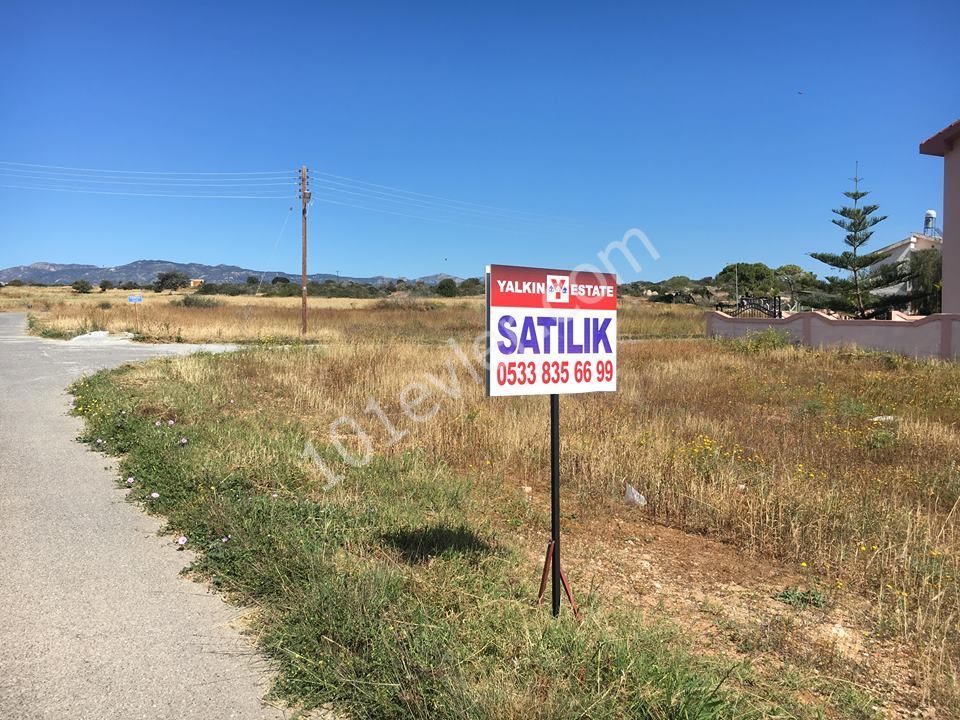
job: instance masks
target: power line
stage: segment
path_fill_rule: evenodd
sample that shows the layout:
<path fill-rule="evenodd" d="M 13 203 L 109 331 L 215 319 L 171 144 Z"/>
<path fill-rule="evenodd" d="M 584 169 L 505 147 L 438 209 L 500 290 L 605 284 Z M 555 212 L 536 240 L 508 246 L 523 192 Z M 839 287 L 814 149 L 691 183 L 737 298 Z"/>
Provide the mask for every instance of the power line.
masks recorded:
<path fill-rule="evenodd" d="M 280 241 L 293 211 L 293 204 L 288 209 L 283 221 L 279 232 L 275 240 L 270 256 L 269 262 L 272 263 L 275 256 Z M 268 271 L 265 270 L 261 272 L 256 292 L 258 293 L 263 284 L 263 280 Z"/>
<path fill-rule="evenodd" d="M 294 170 L 226 172 L 187 172 L 127 170 L 108 170 L 4 161 L 0 160 L 0 175 L 23 183 L 0 185 L 9 189 L 140 197 L 232 199 L 288 199 L 292 196 L 271 188 L 290 187 L 300 174 Z M 582 222 L 560 217 L 439 196 L 315 170 L 308 177 L 327 197 L 314 196 L 318 202 L 431 222 L 449 223 L 501 230 L 531 230 L 530 226 L 547 224 L 584 228 L 591 226 Z M 153 188 L 170 188 L 171 192 L 149 192 Z M 515 226 L 505 229 L 502 224 Z"/>
<path fill-rule="evenodd" d="M 205 194 L 166 194 L 85 189 L 26 186 L 0 184 L 0 187 L 11 189 L 92 194 L 118 196 L 158 197 L 173 198 L 246 199 L 279 199 L 288 200 L 292 199 L 294 195 L 229 195 L 221 194 L 217 195 Z"/>
<path fill-rule="evenodd" d="M 225 172 L 157 171 L 123 170 L 108 170 L 47 165 L 0 160 L 0 165 L 11 165 L 24 167 L 39 168 L 50 170 L 71 171 L 91 173 L 107 173 L 119 175 L 187 175 L 210 176 L 236 175 L 245 176 L 284 175 L 294 175 L 296 171 L 290 169 L 274 171 L 247 171 Z"/>
<path fill-rule="evenodd" d="M 311 200 L 352 208 L 434 222 L 439 222 L 464 225 L 481 228 L 514 231 L 520 230 L 527 231 L 527 228 L 507 228 L 485 224 L 468 222 L 454 218 L 447 218 L 424 215 L 418 215 L 396 211 L 396 210 L 366 206 L 355 204 L 318 196 L 314 194 Z"/>
<path fill-rule="evenodd" d="M 92 179 L 98 176 L 87 176 L 91 179 L 72 177 L 61 177 L 30 174 L 24 171 L 8 171 L 4 168 L 0 168 L 0 176 L 4 176 L 27 180 L 37 180 L 48 182 L 113 185 L 156 186 L 181 187 L 202 187 L 215 188 L 220 187 L 235 188 L 277 186 L 293 186 L 292 180 L 275 182 L 271 177 L 270 181 L 252 181 L 242 180 L 226 181 L 212 180 L 205 182 L 173 182 L 157 181 L 153 179 L 138 180 L 126 179 Z"/>
<path fill-rule="evenodd" d="M 568 224 L 577 223 L 570 219 L 554 216 L 488 205 L 428 194 L 380 184 L 320 171 L 315 171 L 313 175 L 321 175 L 347 181 L 351 183 L 389 190 L 396 192 L 465 205 L 503 212 L 520 214 L 542 219 L 550 219 Z"/>
<path fill-rule="evenodd" d="M 536 219 L 531 217 L 516 216 L 492 211 L 459 206 L 448 203 L 404 197 L 386 192 L 350 186 L 340 187 L 344 183 L 335 183 L 336 187 L 325 185 L 334 181 L 313 178 L 312 182 L 319 185 L 319 189 L 325 192 L 340 193 L 351 195 L 356 195 L 368 200 L 376 200 L 429 209 L 456 214 L 466 214 L 483 218 L 498 219 L 516 223 L 524 223 L 541 225 L 545 222 L 557 223 L 560 221 Z"/>

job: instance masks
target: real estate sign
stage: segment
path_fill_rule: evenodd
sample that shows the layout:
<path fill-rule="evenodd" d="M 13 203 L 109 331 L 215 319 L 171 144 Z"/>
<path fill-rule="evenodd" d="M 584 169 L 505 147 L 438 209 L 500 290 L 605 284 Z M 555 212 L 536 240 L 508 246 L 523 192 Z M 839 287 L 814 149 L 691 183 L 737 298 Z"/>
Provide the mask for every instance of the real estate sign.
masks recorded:
<path fill-rule="evenodd" d="M 616 327 L 617 287 L 615 275 L 585 271 L 581 272 L 497 265 L 487 267 L 487 347 L 488 351 L 487 392 L 489 396 L 503 396 L 580 393 L 616 390 Z"/>

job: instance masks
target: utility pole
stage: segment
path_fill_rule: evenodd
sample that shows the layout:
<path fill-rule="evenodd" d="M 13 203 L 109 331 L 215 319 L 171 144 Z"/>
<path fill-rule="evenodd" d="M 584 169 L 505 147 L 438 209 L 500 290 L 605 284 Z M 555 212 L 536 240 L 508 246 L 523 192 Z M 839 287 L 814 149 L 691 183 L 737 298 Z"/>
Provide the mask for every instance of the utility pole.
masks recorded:
<path fill-rule="evenodd" d="M 301 335 L 307 334 L 307 210 L 310 199 L 310 192 L 307 185 L 308 179 L 308 173 L 307 168 L 304 164 L 300 170 L 300 195 L 302 206 L 302 267 L 301 290 L 302 307 L 301 308 Z"/>

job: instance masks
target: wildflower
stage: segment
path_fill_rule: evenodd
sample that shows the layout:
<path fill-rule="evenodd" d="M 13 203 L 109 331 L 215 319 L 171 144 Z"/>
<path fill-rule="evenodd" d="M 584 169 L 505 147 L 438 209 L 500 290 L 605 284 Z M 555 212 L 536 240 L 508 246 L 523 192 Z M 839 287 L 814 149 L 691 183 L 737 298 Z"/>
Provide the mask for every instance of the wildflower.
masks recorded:
<path fill-rule="evenodd" d="M 127 485 L 131 485 L 133 484 L 135 479 L 134 478 L 133 476 L 129 477 L 128 477 L 126 481 Z"/>
<path fill-rule="evenodd" d="M 184 445 L 188 443 L 188 439 L 185 437 L 181 437 L 179 443 L 182 445 Z"/>
<path fill-rule="evenodd" d="M 155 423 L 155 427 L 160 427 L 161 425 L 161 421 L 159 420 L 158 419 Z"/>
<path fill-rule="evenodd" d="M 225 536 L 221 538 L 221 540 L 222 543 L 227 543 L 231 538 L 230 534 Z"/>
<path fill-rule="evenodd" d="M 183 546 L 185 546 L 189 539 L 185 536 L 180 536 L 177 540 L 177 544 L 182 547 Z"/>
<path fill-rule="evenodd" d="M 160 497 L 159 493 L 155 492 L 151 492 L 150 497 L 153 499 L 157 499 Z"/>
<path fill-rule="evenodd" d="M 278 494 L 276 493 L 274 493 L 270 496 L 274 499 L 276 499 L 278 496 Z"/>
<path fill-rule="evenodd" d="M 807 567 L 807 563 L 805 562 L 801 562 L 801 567 L 805 568 Z"/>
<path fill-rule="evenodd" d="M 167 422 L 168 427 L 169 426 L 173 426 L 175 423 L 173 419 L 169 419 Z"/>
<path fill-rule="evenodd" d="M 96 439 L 96 444 L 99 445 L 103 444 L 103 439 L 99 438 Z"/>

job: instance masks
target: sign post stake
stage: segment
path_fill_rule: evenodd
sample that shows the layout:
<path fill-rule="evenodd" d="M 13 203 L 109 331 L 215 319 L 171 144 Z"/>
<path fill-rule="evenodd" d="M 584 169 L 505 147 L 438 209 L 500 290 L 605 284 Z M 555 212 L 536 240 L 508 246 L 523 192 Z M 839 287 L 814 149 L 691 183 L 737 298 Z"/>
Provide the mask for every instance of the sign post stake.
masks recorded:
<path fill-rule="evenodd" d="M 552 602 L 552 613 L 555 617 L 559 615 L 561 600 L 560 521 L 559 452 L 560 441 L 559 434 L 559 394 L 550 394 L 551 468 L 551 528 L 552 558 L 551 580 Z"/>

